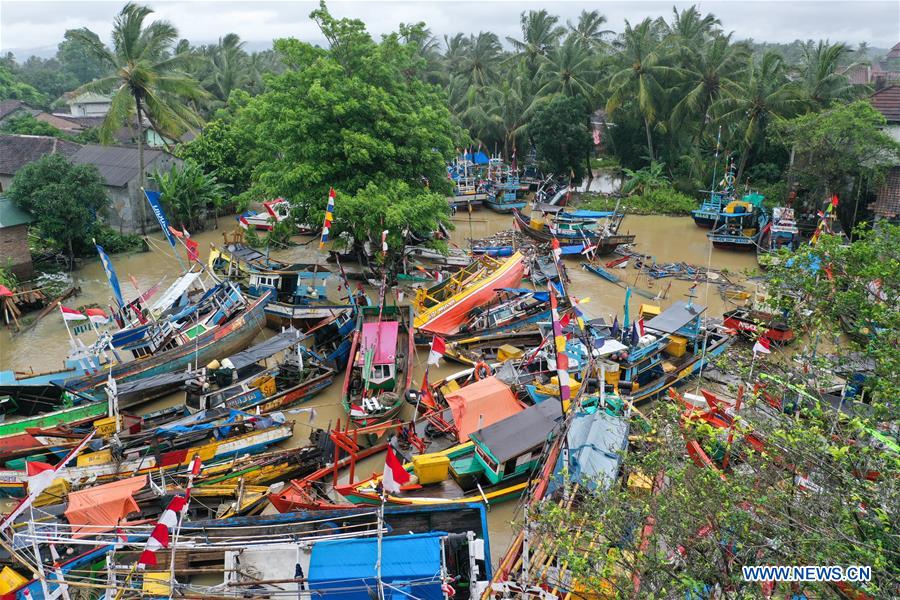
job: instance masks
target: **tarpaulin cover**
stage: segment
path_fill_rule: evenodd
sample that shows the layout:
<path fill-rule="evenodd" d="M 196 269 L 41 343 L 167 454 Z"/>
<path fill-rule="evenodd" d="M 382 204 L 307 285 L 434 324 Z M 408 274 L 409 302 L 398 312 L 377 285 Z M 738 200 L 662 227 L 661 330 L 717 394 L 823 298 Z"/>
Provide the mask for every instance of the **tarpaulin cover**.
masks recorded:
<path fill-rule="evenodd" d="M 628 443 L 628 433 L 629 427 L 627 419 L 610 415 L 603 410 L 598 410 L 592 413 L 583 412 L 576 414 L 573 419 L 567 435 L 568 449 L 568 479 L 588 486 L 592 491 L 598 487 L 607 488 L 616 478 L 623 453 Z M 561 486 L 563 482 L 562 476 L 564 456 L 560 455 L 555 470 L 556 474 L 550 488 L 555 489 Z"/>
<path fill-rule="evenodd" d="M 518 295 L 530 295 L 540 302 L 545 302 L 549 301 L 549 292 L 541 292 L 525 288 L 498 288 L 498 290 Z"/>
<path fill-rule="evenodd" d="M 116 390 L 120 399 L 127 396 L 150 391 L 162 391 L 168 388 L 174 388 L 197 376 L 195 372 L 180 371 L 173 373 L 164 373 L 131 381 L 124 382 L 117 385 Z"/>
<path fill-rule="evenodd" d="M 612 216 L 616 213 L 612 211 L 601 211 L 579 210 L 568 212 L 566 212 L 559 215 L 563 218 L 592 219 L 607 218 Z"/>
<path fill-rule="evenodd" d="M 484 152 L 478 151 L 474 153 L 470 152 L 465 154 L 465 159 L 472 161 L 475 164 L 484 165 L 489 163 L 489 158 Z"/>
<path fill-rule="evenodd" d="M 140 510 L 132 495 L 147 485 L 147 476 L 143 475 L 96 486 L 83 490 L 69 493 L 65 516 L 73 528 L 73 537 L 80 538 L 114 530 L 120 521 L 130 514 Z"/>
<path fill-rule="evenodd" d="M 323 592 L 322 596 L 330 599 L 349 600 L 370 600 L 376 589 L 377 538 L 338 540 L 318 542 L 313 546 L 309 566 L 308 579 L 310 590 Z M 382 542 L 382 562 L 381 571 L 382 581 L 393 587 L 401 587 L 405 584 L 412 584 L 414 597 L 429 600 L 443 600 L 440 577 L 441 567 L 441 538 L 447 534 L 440 532 L 383 537 Z"/>
<path fill-rule="evenodd" d="M 374 353 L 372 364 L 387 364 L 394 363 L 399 329 L 399 321 L 386 321 L 380 323 L 372 322 L 363 324 L 361 345 L 357 360 L 358 365 L 364 364 L 365 354 L 374 347 Z"/>
<path fill-rule="evenodd" d="M 706 307 L 695 304 L 689 304 L 683 301 L 677 301 L 659 315 L 645 323 L 645 328 L 664 333 L 675 333 L 693 321 L 706 310 Z"/>
<path fill-rule="evenodd" d="M 494 375 L 461 388 L 445 398 L 450 407 L 458 432 L 459 442 L 465 442 L 469 440 L 469 434 L 481 428 L 491 425 L 523 410 L 524 406 L 518 401 L 509 387 Z"/>
<path fill-rule="evenodd" d="M 234 368 L 239 370 L 245 367 L 270 357 L 295 345 L 305 337 L 298 330 L 291 328 L 276 335 L 261 343 L 228 357 Z"/>

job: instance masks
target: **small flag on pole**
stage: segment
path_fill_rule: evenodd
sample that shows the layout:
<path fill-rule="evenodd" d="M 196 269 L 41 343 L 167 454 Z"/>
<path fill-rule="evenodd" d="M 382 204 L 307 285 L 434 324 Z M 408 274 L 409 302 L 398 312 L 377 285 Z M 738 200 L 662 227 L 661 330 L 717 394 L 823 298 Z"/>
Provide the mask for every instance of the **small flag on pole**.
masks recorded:
<path fill-rule="evenodd" d="M 427 363 L 429 365 L 435 365 L 439 364 L 441 358 L 445 352 L 445 340 L 439 336 L 435 336 L 432 341 L 429 355 Z"/>
<path fill-rule="evenodd" d="M 96 308 L 88 308 L 85 312 L 87 316 L 92 323 L 100 325 L 105 324 L 109 322 L 109 317 L 102 309 Z"/>
<path fill-rule="evenodd" d="M 328 200 L 325 213 L 319 247 L 321 251 L 324 247 L 325 243 L 328 242 L 333 219 L 334 205 L 336 196 L 335 191 L 332 186 L 329 191 Z"/>
<path fill-rule="evenodd" d="M 384 490 L 395 494 L 401 492 L 401 487 L 410 481 L 410 474 L 404 469 L 402 464 L 395 454 L 390 444 L 387 449 L 386 459 L 382 481 Z"/>
<path fill-rule="evenodd" d="M 763 336 L 756 341 L 753 347 L 753 351 L 754 355 L 758 353 L 766 354 L 770 354 L 771 341 L 767 337 Z"/>
<path fill-rule="evenodd" d="M 551 243 L 552 253 L 555 261 L 559 261 L 562 253 L 560 245 L 558 239 L 554 237 Z"/>
<path fill-rule="evenodd" d="M 69 321 L 81 321 L 89 319 L 86 315 L 74 309 L 69 308 L 64 306 L 60 304 L 60 310 L 62 314 L 64 320 Z"/>

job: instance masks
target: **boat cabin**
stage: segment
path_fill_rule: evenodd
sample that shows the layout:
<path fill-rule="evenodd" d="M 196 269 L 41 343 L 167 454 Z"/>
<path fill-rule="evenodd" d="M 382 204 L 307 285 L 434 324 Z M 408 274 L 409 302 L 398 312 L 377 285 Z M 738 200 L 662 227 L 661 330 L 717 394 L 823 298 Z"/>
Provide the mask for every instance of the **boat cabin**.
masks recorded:
<path fill-rule="evenodd" d="M 533 405 L 526 409 L 503 420 L 471 433 L 470 438 L 475 448 L 474 460 L 483 471 L 485 478 L 494 484 L 528 473 L 540 463 L 545 442 L 549 439 L 562 416 L 561 406 L 555 402 L 549 401 Z"/>
<path fill-rule="evenodd" d="M 360 381 L 364 390 L 379 390 L 392 391 L 395 387 L 395 380 L 397 376 L 397 344 L 400 325 L 398 321 L 384 321 L 379 323 L 375 322 L 364 323 L 362 327 L 361 342 L 354 367 L 360 372 Z"/>
<path fill-rule="evenodd" d="M 770 230 L 769 250 L 776 251 L 783 247 L 794 249 L 799 241 L 799 230 L 796 222 L 794 209 L 786 207 L 775 207 L 773 210 L 773 218 Z"/>
<path fill-rule="evenodd" d="M 328 272 L 320 273 L 315 270 L 254 271 L 250 272 L 248 279 L 248 292 L 254 296 L 258 296 L 268 289 L 274 290 L 278 301 L 296 304 L 323 299 L 327 293 L 325 281 L 329 274 Z M 308 269 L 309 265 L 293 265 L 303 269 Z"/>

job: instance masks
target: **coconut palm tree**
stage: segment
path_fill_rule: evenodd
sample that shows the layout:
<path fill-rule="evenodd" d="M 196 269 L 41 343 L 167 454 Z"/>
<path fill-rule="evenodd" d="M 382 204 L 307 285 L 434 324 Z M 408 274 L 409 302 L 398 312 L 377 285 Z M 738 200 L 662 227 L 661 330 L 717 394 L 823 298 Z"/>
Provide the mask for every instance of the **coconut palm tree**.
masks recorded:
<path fill-rule="evenodd" d="M 697 47 L 712 37 L 721 34 L 721 21 L 711 13 L 702 16 L 696 6 L 692 6 L 679 12 L 677 7 L 673 7 L 673 17 L 671 22 L 667 22 L 660 17 L 658 22 L 667 37 L 674 38 L 680 44 Z"/>
<path fill-rule="evenodd" d="M 502 47 L 496 34 L 489 32 L 480 32 L 476 35 L 470 35 L 466 50 L 463 54 L 458 67 L 459 73 L 470 87 L 474 88 L 480 94 L 480 89 L 485 87 L 497 80 L 502 54 Z"/>
<path fill-rule="evenodd" d="M 653 161 L 655 157 L 651 129 L 657 118 L 665 93 L 663 86 L 664 78 L 676 75 L 677 69 L 665 63 L 665 59 L 655 24 L 648 18 L 634 27 L 626 20 L 625 30 L 621 36 L 614 44 L 617 51 L 614 68 L 607 81 L 610 95 L 606 105 L 607 112 L 612 116 L 626 101 L 633 99 L 636 103 L 644 123 L 649 160 Z"/>
<path fill-rule="evenodd" d="M 532 117 L 534 110 L 540 105 L 541 101 L 535 94 L 532 80 L 526 77 L 524 72 L 524 65 L 520 65 L 520 69 L 510 71 L 505 79 L 489 89 L 488 93 L 487 110 L 492 128 L 502 144 L 504 155 L 509 157 L 514 149 L 521 147 L 521 143 L 527 132 L 527 126 Z"/>
<path fill-rule="evenodd" d="M 534 74 L 538 63 L 538 58 L 544 56 L 554 47 L 558 45 L 561 38 L 565 34 L 565 29 L 557 24 L 559 20 L 557 16 L 549 14 L 546 10 L 522 12 L 520 16 L 520 24 L 523 38 L 519 40 L 511 37 L 506 38 L 516 51 L 518 56 L 523 57 L 529 69 L 529 73 Z"/>
<path fill-rule="evenodd" d="M 137 138 L 141 186 L 145 180 L 144 147 L 144 124 L 145 118 L 156 132 L 175 140 L 185 131 L 201 124 L 201 120 L 191 105 L 207 96 L 196 80 L 186 74 L 185 70 L 196 58 L 185 52 L 171 53 L 178 39 L 177 30 L 167 21 L 157 20 L 145 26 L 144 21 L 153 11 L 147 7 L 128 2 L 115 18 L 112 32 L 113 48 L 109 49 L 97 40 L 87 36 L 79 36 L 82 42 L 112 69 L 108 75 L 82 86 L 77 92 L 112 93 L 110 108 L 99 131 L 102 143 L 109 143 L 115 131 L 134 117 L 138 131 Z"/>
<path fill-rule="evenodd" d="M 764 142 L 767 129 L 770 123 L 795 116 L 803 110 L 806 103 L 797 84 L 789 80 L 783 58 L 774 51 L 768 51 L 757 64 L 751 64 L 742 79 L 724 81 L 722 85 L 724 92 L 713 108 L 720 121 L 726 125 L 734 125 L 737 129 L 743 148 L 737 174 L 739 181 L 752 151 Z"/>
<path fill-rule="evenodd" d="M 852 85 L 846 75 L 838 71 L 841 66 L 842 59 L 852 53 L 851 49 L 843 43 L 831 44 L 827 42 L 820 41 L 814 46 L 811 42 L 803 45 L 803 56 L 800 64 L 801 82 L 805 96 L 814 110 L 821 110 L 831 105 L 834 101 L 851 99 L 860 93 L 861 89 Z"/>
<path fill-rule="evenodd" d="M 673 106 L 671 118 L 673 124 L 689 122 L 693 118 L 699 119 L 699 126 L 693 138 L 695 144 L 701 137 L 710 118 L 710 108 L 722 94 L 724 82 L 739 78 L 748 65 L 749 49 L 743 44 L 731 45 L 731 34 L 717 36 L 710 41 L 698 47 L 688 45 L 683 47 L 680 72 L 683 78 L 684 90 L 680 100 Z"/>
<path fill-rule="evenodd" d="M 606 45 L 604 38 L 615 33 L 611 30 L 602 29 L 602 26 L 607 22 L 607 18 L 598 11 L 594 10 L 592 11 L 582 10 L 579 16 L 577 23 L 573 25 L 571 22 L 566 22 L 570 32 L 567 39 L 572 39 L 586 49 L 591 50 L 598 50 Z"/>
<path fill-rule="evenodd" d="M 245 44 L 236 33 L 230 33 L 219 39 L 218 43 L 207 49 L 207 55 L 211 69 L 208 77 L 203 83 L 208 92 L 217 100 L 217 104 L 221 105 L 225 103 L 233 90 L 246 88 L 250 82 L 249 58 L 244 48 Z"/>
<path fill-rule="evenodd" d="M 541 85 L 538 95 L 545 96 L 558 93 L 568 96 L 579 96 L 585 100 L 587 106 L 591 106 L 594 94 L 594 86 L 598 73 L 596 55 L 578 41 L 570 36 L 562 45 L 552 48 L 541 61 L 537 73 L 537 79 Z"/>

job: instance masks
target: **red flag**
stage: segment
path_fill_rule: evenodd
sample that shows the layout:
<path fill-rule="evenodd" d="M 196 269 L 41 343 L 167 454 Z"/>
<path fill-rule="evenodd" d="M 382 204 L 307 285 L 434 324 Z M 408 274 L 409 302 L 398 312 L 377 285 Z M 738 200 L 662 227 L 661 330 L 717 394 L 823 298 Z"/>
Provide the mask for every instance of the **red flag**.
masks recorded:
<path fill-rule="evenodd" d="M 65 321 L 80 321 L 85 320 L 89 317 L 78 311 L 64 306 L 60 304 L 60 310 Z"/>
<path fill-rule="evenodd" d="M 185 236 L 183 232 L 177 229 L 170 225 L 168 227 L 169 232 L 176 237 L 182 240 Z"/>
<path fill-rule="evenodd" d="M 645 335 L 644 323 L 644 320 L 642 316 L 638 321 L 638 327 L 640 337 Z"/>
<path fill-rule="evenodd" d="M 199 243 L 191 239 L 186 239 L 184 242 L 186 247 L 187 257 L 189 262 L 198 261 L 199 263 Z"/>
<path fill-rule="evenodd" d="M 432 341 L 429 356 L 427 362 L 428 365 L 435 365 L 439 364 L 440 359 L 445 353 L 445 340 L 439 336 L 435 336 Z"/>
<path fill-rule="evenodd" d="M 102 309 L 96 308 L 88 308 L 85 312 L 92 323 L 99 324 L 104 324 L 109 322 L 109 317 Z"/>
<path fill-rule="evenodd" d="M 754 345 L 753 350 L 754 354 L 758 353 L 769 354 L 771 353 L 770 346 L 771 346 L 771 342 L 767 337 L 763 336 L 758 339 Z"/>
<path fill-rule="evenodd" d="M 831 203 L 833 207 L 837 207 L 839 203 L 838 197 L 836 194 L 832 196 Z"/>
<path fill-rule="evenodd" d="M 410 474 L 404 469 L 402 464 L 396 456 L 391 446 L 388 446 L 382 482 L 385 490 L 395 494 L 400 492 L 402 486 L 410 481 Z"/>

